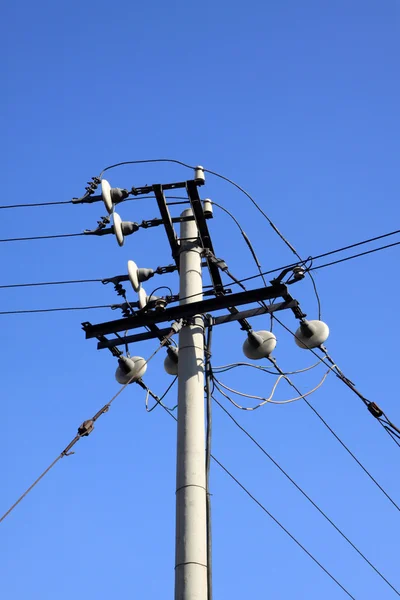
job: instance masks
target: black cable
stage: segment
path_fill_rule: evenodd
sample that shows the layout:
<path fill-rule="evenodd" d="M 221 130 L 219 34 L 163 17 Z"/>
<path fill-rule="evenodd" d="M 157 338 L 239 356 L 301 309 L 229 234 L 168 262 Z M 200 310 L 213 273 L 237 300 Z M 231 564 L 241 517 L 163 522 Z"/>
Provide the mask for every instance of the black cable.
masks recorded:
<path fill-rule="evenodd" d="M 27 241 L 47 239 L 65 238 L 72 237 L 83 236 L 87 234 L 81 233 L 73 233 L 71 234 L 60 234 L 56 235 L 38 236 L 24 237 L 16 238 L 0 239 L 0 243 L 8 242 Z"/>
<path fill-rule="evenodd" d="M 103 174 L 107 171 L 120 166 L 137 164 L 154 163 L 166 162 L 180 165 L 193 170 L 197 167 L 189 165 L 178 160 L 172 159 L 160 158 L 158 159 L 151 159 L 131 161 L 125 161 L 108 166 L 102 170 L 99 176 L 100 180 L 102 178 Z"/>
<path fill-rule="evenodd" d="M 257 256 L 254 248 L 250 240 L 237 219 L 235 217 L 230 211 L 218 203 L 212 200 L 212 205 L 216 206 L 227 214 L 235 223 L 239 229 L 249 249 L 256 264 L 258 270 L 265 286 L 267 286 L 267 283 L 265 279 L 261 269 L 261 265 Z"/>
<path fill-rule="evenodd" d="M 320 265 L 314 266 L 308 269 L 313 271 L 318 269 L 330 266 L 356 258 L 376 252 L 382 250 L 400 245 L 400 242 L 397 242 L 383 246 L 367 251 L 360 253 L 341 259 Z M 264 272 L 263 271 L 263 275 L 267 275 L 272 274 L 279 271 L 282 271 L 288 268 L 296 266 L 299 263 L 290 263 L 292 264 L 285 265 L 279 268 Z M 240 280 L 241 283 L 256 279 L 260 277 L 260 273 L 252 276 L 247 277 Z M 342 249 L 337 249 L 324 254 L 324 255 L 338 253 L 342 251 Z M 393 235 L 399 232 L 396 231 L 385 235 L 380 237 L 386 237 L 389 235 Z M 307 260 L 313 261 L 319 257 L 309 257 Z M 354 245 L 360 245 L 364 243 L 368 243 L 368 239 L 364 242 L 360 242 Z"/>
<path fill-rule="evenodd" d="M 94 283 L 101 282 L 103 279 L 84 279 L 80 280 L 71 280 L 61 281 L 43 282 L 39 282 L 16 284 L 0 285 L 0 289 L 5 289 L 25 287 L 34 287 L 43 286 L 60 285 L 73 284 L 90 283 Z"/>
<path fill-rule="evenodd" d="M 321 254 L 314 257 L 314 261 L 315 260 L 334 254 L 340 252 L 362 245 L 366 244 L 388 237 L 399 234 L 400 230 L 396 230 L 391 232 L 377 236 L 355 243 L 351 244 L 335 250 L 326 252 Z"/>
<path fill-rule="evenodd" d="M 234 423 L 262 452 L 280 471 L 296 488 L 318 511 L 350 545 L 377 574 L 400 596 L 399 592 L 353 543 L 333 521 L 328 516 L 294 480 L 265 449 L 233 416 L 213 395 L 213 399 L 216 403 Z"/>
<path fill-rule="evenodd" d="M 264 512 L 298 545 L 332 580 L 353 600 L 356 600 L 340 583 L 300 542 L 277 520 L 266 508 L 261 502 L 257 500 L 252 493 L 222 464 L 215 456 L 211 454 L 211 457 L 224 471 Z M 178 421 L 176 417 L 164 407 L 164 410 L 176 421 Z"/>
<path fill-rule="evenodd" d="M 160 405 L 164 407 L 166 409 L 170 411 L 176 410 L 177 406 L 177 405 L 171 408 L 166 407 L 162 402 L 163 400 L 168 394 L 173 387 L 176 382 L 178 377 L 176 375 L 173 380 L 161 396 L 162 397 L 159 397 L 151 391 L 148 387 L 143 384 L 144 387 L 151 396 L 155 401 L 155 403 L 150 409 L 146 409 L 148 413 L 152 412 L 156 407 Z"/>
<path fill-rule="evenodd" d="M 314 271 L 315 270 L 323 268 L 351 260 L 360 257 L 380 251 L 386 249 L 400 245 L 400 242 L 393 243 L 383 246 L 367 251 L 360 253 L 341 259 L 313 267 L 310 270 Z"/>
<path fill-rule="evenodd" d="M 306 404 L 314 413 L 319 419 L 346 451 L 361 468 L 371 480 L 380 490 L 387 498 L 399 512 L 400 508 L 384 489 L 364 466 L 355 455 L 334 431 L 320 414 L 308 400 L 304 397 L 304 401 Z M 302 395 L 300 391 L 287 376 L 284 376 L 287 382 L 301 395 Z M 269 358 L 270 361 L 275 367 L 278 372 L 283 375 L 284 373 L 273 359 Z M 281 325 L 283 324 L 279 321 L 278 321 Z"/>
<path fill-rule="evenodd" d="M 59 201 L 40 203 L 14 204 L 16 205 L 6 205 L 0 206 L 0 209 L 10 209 L 19 208 L 36 207 L 47 206 L 58 205 L 73 204 L 72 200 L 68 200 L 70 201 Z"/>
<path fill-rule="evenodd" d="M 205 475 L 206 483 L 206 516 L 207 538 L 207 599 L 212 600 L 213 595 L 212 588 L 212 525 L 211 508 L 210 477 L 211 448 L 212 440 L 212 398 L 211 383 L 212 379 L 211 358 L 212 334 L 212 326 L 210 316 L 206 315 L 207 333 L 205 348 L 205 380 L 206 402 L 206 440 L 205 459 L 206 471 Z"/>
<path fill-rule="evenodd" d="M 84 280 L 77 280 L 54 282 L 32 283 L 20 284 L 0 285 L 0 289 L 8 288 L 21 287 L 39 286 L 76 283 L 84 283 L 101 282 L 101 279 L 88 279 Z M 400 241 L 395 243 L 391 244 L 367 251 L 328 263 L 310 268 L 309 270 L 315 270 L 340 263 L 392 247 L 400 245 Z M 261 273 L 256 275 L 238 280 L 234 277 L 232 285 L 239 284 L 261 277 Z M 267 275 L 282 271 L 287 268 L 296 266 L 297 262 L 292 264 L 283 266 L 279 268 L 268 271 L 262 273 L 262 275 Z M 330 251 L 329 255 L 336 252 L 340 252 L 341 250 Z M 316 260 L 317 257 L 311 257 L 307 260 Z M 13 241 L 11 240 L 0 240 L 1 241 Z M 80 234 L 70 234 L 73 235 L 82 235 Z M 393 234 L 385 234 L 389 236 Z M 203 286 L 206 287 L 213 287 L 211 286 Z M 197 293 L 192 296 L 198 295 Z M 358 245 L 362 243 L 361 241 Z"/>
<path fill-rule="evenodd" d="M 97 305 L 93 306 L 68 307 L 40 309 L 19 310 L 9 311 L 0 311 L 0 315 L 22 314 L 41 313 L 53 312 L 68 311 L 87 310 L 96 309 L 111 308 L 115 305 Z"/>
<path fill-rule="evenodd" d="M 319 348 L 323 353 L 331 365 L 330 368 L 337 378 L 341 380 L 354 393 L 358 396 L 367 407 L 369 411 L 376 419 L 383 428 L 390 436 L 399 448 L 400 446 L 400 430 L 388 417 L 376 403 L 366 398 L 356 387 L 352 381 L 345 376 L 337 365 L 330 356 L 323 343 Z M 295 338 L 298 336 L 285 325 L 275 316 L 274 319 Z M 307 347 L 317 358 L 321 358 L 312 347 Z"/>
<path fill-rule="evenodd" d="M 340 582 L 317 560 L 295 537 L 283 526 L 251 492 L 228 470 L 220 461 L 213 456 L 212 458 L 233 480 L 272 520 L 305 552 L 348 596 L 354 600 L 356 600 Z"/>
<path fill-rule="evenodd" d="M 300 261 L 302 260 L 300 256 L 296 250 L 284 236 L 273 222 L 254 199 L 246 190 L 236 183 L 230 179 L 216 172 L 212 171 L 208 169 L 204 169 L 204 171 L 213 175 L 229 183 L 235 187 L 250 199 L 250 200 L 256 208 L 266 219 L 270 225 L 287 246 L 297 257 Z M 321 304 L 316 284 L 314 279 L 310 272 L 307 272 L 310 278 L 313 286 L 317 302 L 319 319 L 321 319 Z"/>

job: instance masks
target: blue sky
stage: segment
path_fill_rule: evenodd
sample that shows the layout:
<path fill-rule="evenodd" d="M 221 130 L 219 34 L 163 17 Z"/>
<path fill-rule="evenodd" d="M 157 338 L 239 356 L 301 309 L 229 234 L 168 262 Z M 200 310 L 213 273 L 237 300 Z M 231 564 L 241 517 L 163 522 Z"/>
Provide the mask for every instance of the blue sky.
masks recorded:
<path fill-rule="evenodd" d="M 18 2 L 4 8 L 1 53 L 2 204 L 67 200 L 82 193 L 87 180 L 111 163 L 164 156 L 202 165 L 234 179 L 252 194 L 302 256 L 317 254 L 398 228 L 399 84 L 399 4 L 394 0 L 239 2 L 76 2 Z M 116 596 L 152 599 L 173 597 L 174 569 L 175 425 L 162 410 L 145 413 L 143 392 L 135 385 L 122 394 L 89 438 L 80 441 L 74 456 L 63 459 L 2 525 L 0 570 L 3 594 L 8 600 L 64 600 L 79 592 L 97 600 Z M 81 321 L 101 322 L 119 316 L 108 309 L 98 311 L 0 316 L 2 332 L 1 513 L 5 510 L 74 437 L 77 427 L 118 391 L 112 355 L 84 338 Z M 244 425 L 398 589 L 400 585 L 398 569 L 399 514 L 302 402 L 280 406 L 266 406 L 254 413 L 233 412 Z M 324 319 L 332 329 L 327 348 L 346 374 L 398 424 L 398 252 L 395 248 L 316 272 Z M 216 465 L 212 466 L 214 598 L 334 599 L 346 596 Z M 232 423 L 215 406 L 213 452 L 357 599 L 390 599 L 395 595 Z M 112 237 L 63 239 L 1 244 L 1 284 L 104 277 L 124 273 L 128 258 L 152 268 L 172 262 L 162 230 L 150 229 L 129 237 L 121 250 Z M 399 503 L 398 449 L 352 393 L 331 376 L 310 401 L 391 496 Z M 1 211 L 0 238 L 75 232 L 94 227 L 105 210 L 95 204 L 86 206 L 61 206 Z M 292 255 L 244 196 L 227 184 L 208 175 L 204 194 L 232 210 L 252 240 L 265 270 L 292 262 Z M 85 285 L 0 290 L 0 310 L 117 303 L 111 286 Z M 217 208 L 211 228 L 215 249 L 238 278 L 254 274 L 256 268 L 236 228 Z M 191 172 L 175 165 L 152 165 L 119 168 L 109 173 L 111 185 L 125 187 L 185 179 Z M 214 331 L 213 365 L 242 361 L 243 332 L 232 323 Z M 276 326 L 278 364 L 291 371 L 312 364 L 313 357 L 298 349 L 288 333 Z M 266 374 L 235 370 L 220 377 L 226 383 L 259 395 L 268 394 L 273 380 Z M 160 395 L 170 382 L 160 353 L 150 365 L 144 381 Z M 122 218 L 137 221 L 158 216 L 154 200 L 120 205 Z M 307 279 L 291 289 L 310 318 L 317 318 L 316 302 Z M 323 372 L 295 376 L 302 391 L 315 387 Z M 156 348 L 153 340 L 130 349 L 145 358 Z M 179 289 L 175 274 L 152 280 Z M 281 383 L 276 399 L 290 399 L 293 390 Z M 294 317 L 285 313 L 284 322 L 294 329 Z M 254 328 L 265 328 L 267 320 L 259 316 Z"/>

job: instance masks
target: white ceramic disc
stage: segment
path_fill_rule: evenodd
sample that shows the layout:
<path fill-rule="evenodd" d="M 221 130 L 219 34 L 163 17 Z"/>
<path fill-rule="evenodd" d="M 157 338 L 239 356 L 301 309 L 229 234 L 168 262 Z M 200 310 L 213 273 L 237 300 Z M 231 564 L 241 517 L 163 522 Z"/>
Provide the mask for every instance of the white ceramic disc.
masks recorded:
<path fill-rule="evenodd" d="M 118 244 L 122 247 L 124 243 L 124 236 L 122 230 L 122 223 L 121 218 L 118 213 L 114 212 L 113 215 L 113 219 L 114 233 L 116 237 Z"/>
<path fill-rule="evenodd" d="M 128 270 L 129 280 L 135 292 L 138 292 L 140 288 L 140 283 L 138 277 L 138 268 L 135 262 L 129 259 L 128 264 Z"/>
<path fill-rule="evenodd" d="M 147 295 L 143 287 L 140 287 L 139 292 L 138 290 L 139 302 L 140 309 L 142 309 L 147 305 L 147 301 L 148 301 Z"/>
<path fill-rule="evenodd" d="M 101 193 L 103 201 L 107 210 L 109 214 L 111 214 L 113 210 L 113 205 L 111 195 L 111 187 L 108 181 L 104 179 L 102 179 L 101 184 Z"/>

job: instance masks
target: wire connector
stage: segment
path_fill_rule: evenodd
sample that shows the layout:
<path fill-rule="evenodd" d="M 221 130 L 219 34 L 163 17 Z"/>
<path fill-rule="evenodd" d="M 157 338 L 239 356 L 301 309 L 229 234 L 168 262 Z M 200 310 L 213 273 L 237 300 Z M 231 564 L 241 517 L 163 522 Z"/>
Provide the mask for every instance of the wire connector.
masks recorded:
<path fill-rule="evenodd" d="M 180 321 L 175 321 L 175 322 L 171 324 L 171 330 L 175 333 L 177 333 L 182 329 L 183 325 L 183 319 L 178 320 Z"/>
<path fill-rule="evenodd" d="M 91 419 L 84 421 L 80 427 L 78 429 L 78 435 L 81 437 L 87 437 L 93 431 L 94 427 L 94 421 Z"/>
<path fill-rule="evenodd" d="M 369 411 L 374 417 L 378 419 L 383 416 L 383 412 L 375 402 L 370 402 L 367 407 Z"/>

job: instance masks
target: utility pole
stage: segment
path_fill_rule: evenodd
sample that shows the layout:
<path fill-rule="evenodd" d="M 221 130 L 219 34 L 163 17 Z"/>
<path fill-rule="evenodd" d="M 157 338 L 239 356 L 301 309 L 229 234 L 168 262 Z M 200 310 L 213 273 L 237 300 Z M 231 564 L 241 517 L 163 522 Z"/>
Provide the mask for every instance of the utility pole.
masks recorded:
<path fill-rule="evenodd" d="M 205 444 L 204 408 L 204 324 L 201 315 L 195 315 L 181 330 L 179 334 L 178 388 L 177 472 L 176 477 L 176 533 L 175 600 L 207 600 L 207 538 L 206 515 Z M 195 220 L 181 222 L 180 231 L 180 305 L 202 300 L 202 284 L 201 249 L 199 245 L 199 233 Z M 192 209 L 183 211 L 181 217 L 192 217 Z"/>
<path fill-rule="evenodd" d="M 122 310 L 123 318 L 93 325 L 89 322 L 82 323 L 87 339 L 98 339 L 97 349 L 107 349 L 118 359 L 117 380 L 122 384 L 125 380 L 142 384 L 141 379 L 133 377 L 138 361 L 123 355 L 118 346 L 156 338 L 166 345 L 175 324 L 183 325 L 179 332 L 179 349 L 176 355 L 178 380 L 178 410 L 176 496 L 175 596 L 175 600 L 208 600 L 209 594 L 208 584 L 209 578 L 207 526 L 207 501 L 205 452 L 204 395 L 204 315 L 208 315 L 209 325 L 213 327 L 237 321 L 247 336 L 243 346 L 244 353 L 250 360 L 269 356 L 276 344 L 275 335 L 268 331 L 254 331 L 248 319 L 257 316 L 290 309 L 303 323 L 305 317 L 297 301 L 289 294 L 287 286 L 304 278 L 303 264 L 284 269 L 268 286 L 233 293 L 223 282 L 221 272 L 226 274 L 237 283 L 223 260 L 216 257 L 207 221 L 212 217 L 212 202 L 208 199 L 201 201 L 198 188 L 205 184 L 203 167 L 195 167 L 194 179 L 169 183 L 148 185 L 127 190 L 111 187 L 107 181 L 94 178 L 83 197 L 74 199 L 74 203 L 103 202 L 110 217 L 103 217 L 95 230 L 85 230 L 84 234 L 100 236 L 115 235 L 118 245 L 123 246 L 125 237 L 143 229 L 163 226 L 169 243 L 174 264 L 152 269 L 139 269 L 134 261 L 128 261 L 128 273 L 101 280 L 105 283 L 113 283 L 116 292 L 124 297 L 125 303 L 112 306 Z M 123 221 L 114 208 L 131 195 L 138 199 L 142 196 L 154 195 L 161 217 L 140 222 Z M 155 297 L 147 295 L 141 284 L 157 273 L 161 275 L 178 270 L 180 274 L 179 296 Z M 185 190 L 191 207 L 177 217 L 170 215 L 167 191 Z M 202 258 L 207 266 L 213 288 L 203 293 L 202 280 Z M 138 297 L 138 302 L 128 301 L 121 282 L 129 281 Z M 92 195 L 100 183 L 102 192 L 100 196 Z M 225 309 L 227 313 L 213 317 L 211 313 Z M 255 307 L 239 311 L 237 308 L 257 303 Z M 294 276 L 285 284 L 281 281 L 290 273 Z M 180 238 L 173 226 L 180 223 Z M 128 331 L 142 329 L 146 330 L 128 335 Z M 264 300 L 274 300 L 268 306 Z M 108 334 L 116 334 L 110 340 Z M 111 217 L 112 225 L 107 227 Z M 172 305 L 179 300 L 179 305 Z"/>

